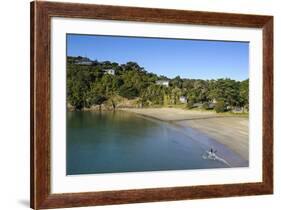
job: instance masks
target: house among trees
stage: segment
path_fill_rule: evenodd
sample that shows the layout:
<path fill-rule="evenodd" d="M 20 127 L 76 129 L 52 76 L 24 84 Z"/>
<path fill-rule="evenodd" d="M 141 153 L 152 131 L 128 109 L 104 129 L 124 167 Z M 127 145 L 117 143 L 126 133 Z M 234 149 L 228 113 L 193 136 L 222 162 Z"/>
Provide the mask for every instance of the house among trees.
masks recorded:
<path fill-rule="evenodd" d="M 75 63 L 75 64 L 80 65 L 92 65 L 92 61 L 88 58 L 84 57 L 78 57 L 78 59 Z"/>
<path fill-rule="evenodd" d="M 187 97 L 185 96 L 180 96 L 179 101 L 182 103 L 187 103 Z"/>
<path fill-rule="evenodd" d="M 126 103 L 131 100 L 135 104 L 141 104 L 140 107 L 147 107 L 156 105 L 160 107 L 172 106 L 180 104 L 185 105 L 189 109 L 195 108 L 212 109 L 217 112 L 234 112 L 241 113 L 249 111 L 249 79 L 242 81 L 238 81 L 230 79 L 204 80 L 189 79 L 181 78 L 178 76 L 172 79 L 164 76 L 158 76 L 154 73 L 150 73 L 136 63 L 130 62 L 123 64 L 108 61 L 100 62 L 94 59 L 93 61 L 86 57 L 78 56 L 79 57 L 67 56 L 67 99 L 70 105 L 69 109 L 79 110 L 90 107 L 104 104 L 108 106 L 112 105 L 117 107 L 118 103 Z"/>
<path fill-rule="evenodd" d="M 214 109 L 215 107 L 215 103 L 211 102 L 209 103 L 208 104 L 208 109 Z"/>
<path fill-rule="evenodd" d="M 169 87 L 169 81 L 167 80 L 157 80 L 156 83 L 158 85 L 160 85 L 164 86 Z"/>
<path fill-rule="evenodd" d="M 104 70 L 105 74 L 115 75 L 115 70 L 113 69 L 104 69 L 103 72 Z"/>
<path fill-rule="evenodd" d="M 215 103 L 213 104 L 217 103 L 217 100 L 215 98 L 213 98 L 212 103 Z"/>
<path fill-rule="evenodd" d="M 230 110 L 234 113 L 243 113 L 245 111 L 242 107 L 236 106 L 234 107 Z"/>

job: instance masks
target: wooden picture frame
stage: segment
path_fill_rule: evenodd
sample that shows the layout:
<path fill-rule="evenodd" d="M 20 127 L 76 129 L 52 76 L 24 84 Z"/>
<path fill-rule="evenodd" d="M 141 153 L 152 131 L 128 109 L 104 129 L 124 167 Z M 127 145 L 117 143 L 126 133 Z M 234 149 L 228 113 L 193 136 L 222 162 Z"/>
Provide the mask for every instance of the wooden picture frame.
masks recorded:
<path fill-rule="evenodd" d="M 273 193 L 273 16 L 268 16 L 190 11 L 126 7 L 85 4 L 63 3 L 36 1 L 31 3 L 31 116 L 31 179 L 30 192 L 31 208 L 37 209 L 71 207 L 98 205 L 119 204 L 144 202 L 167 201 L 189 199 L 198 199 L 219 197 L 256 195 Z M 51 123 L 50 86 L 51 81 L 50 72 L 50 30 L 51 32 L 50 22 L 52 17 L 78 18 L 135 21 L 160 23 L 193 24 L 199 25 L 222 26 L 257 28 L 261 28 L 263 35 L 263 117 L 263 165 L 262 182 L 253 183 L 214 185 L 189 186 L 162 188 L 110 191 L 55 194 L 51 194 L 51 181 L 50 172 L 51 168 L 50 153 L 50 121 Z"/>

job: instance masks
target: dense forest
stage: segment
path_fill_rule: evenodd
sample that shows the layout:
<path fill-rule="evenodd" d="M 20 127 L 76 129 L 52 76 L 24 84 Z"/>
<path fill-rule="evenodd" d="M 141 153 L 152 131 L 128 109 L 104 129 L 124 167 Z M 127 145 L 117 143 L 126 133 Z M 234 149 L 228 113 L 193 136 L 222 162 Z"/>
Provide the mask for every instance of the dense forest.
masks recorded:
<path fill-rule="evenodd" d="M 135 107 L 158 107 L 169 106 L 173 107 L 179 105 L 190 109 L 195 108 L 210 109 L 214 109 L 218 112 L 237 110 L 248 111 L 248 96 L 249 80 L 237 81 L 227 78 L 212 80 L 190 79 L 182 78 L 178 76 L 174 78 L 168 78 L 164 76 L 148 72 L 145 69 L 134 62 L 128 62 L 125 64 L 120 64 L 108 61 L 100 62 L 96 60 L 92 61 L 88 58 L 77 56 L 79 57 L 67 57 L 67 99 L 68 105 L 74 107 L 75 111 L 96 106 L 101 107 L 102 103 L 110 106 L 114 109 L 121 106 L 124 101 L 132 101 Z M 165 80 L 169 84 L 162 84 Z"/>

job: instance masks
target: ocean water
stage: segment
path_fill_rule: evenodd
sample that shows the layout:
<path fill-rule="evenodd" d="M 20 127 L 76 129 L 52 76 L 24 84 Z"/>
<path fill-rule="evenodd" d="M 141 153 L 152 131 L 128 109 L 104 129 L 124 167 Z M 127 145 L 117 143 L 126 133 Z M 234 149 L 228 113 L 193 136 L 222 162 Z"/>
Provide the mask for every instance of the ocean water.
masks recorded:
<path fill-rule="evenodd" d="M 220 161 L 201 158 L 203 155 L 214 143 L 211 139 L 189 128 L 185 128 L 174 124 L 148 118 L 135 114 L 122 111 L 117 111 L 113 112 L 67 112 L 67 175 L 106 173 L 138 172 L 149 171 L 178 170 L 197 169 L 224 168 L 228 168 L 228 165 Z M 229 149 L 223 147 L 224 153 L 228 152 L 232 156 L 238 159 Z M 241 166 L 245 166 L 244 162 Z"/>

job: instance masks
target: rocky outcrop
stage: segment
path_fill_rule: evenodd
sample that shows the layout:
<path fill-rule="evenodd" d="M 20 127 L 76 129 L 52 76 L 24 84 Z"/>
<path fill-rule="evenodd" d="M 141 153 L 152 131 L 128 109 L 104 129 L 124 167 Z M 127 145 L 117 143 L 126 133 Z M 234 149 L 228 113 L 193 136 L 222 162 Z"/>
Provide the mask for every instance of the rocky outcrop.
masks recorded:
<path fill-rule="evenodd" d="M 90 107 L 85 107 L 80 110 L 82 111 L 112 111 L 123 108 L 140 108 L 139 100 L 138 98 L 130 100 L 119 96 L 115 96 L 113 99 L 113 97 L 104 102 L 103 104 L 99 105 L 93 105 Z M 75 111 L 75 107 L 70 104 L 67 104 L 67 110 L 70 111 Z"/>

